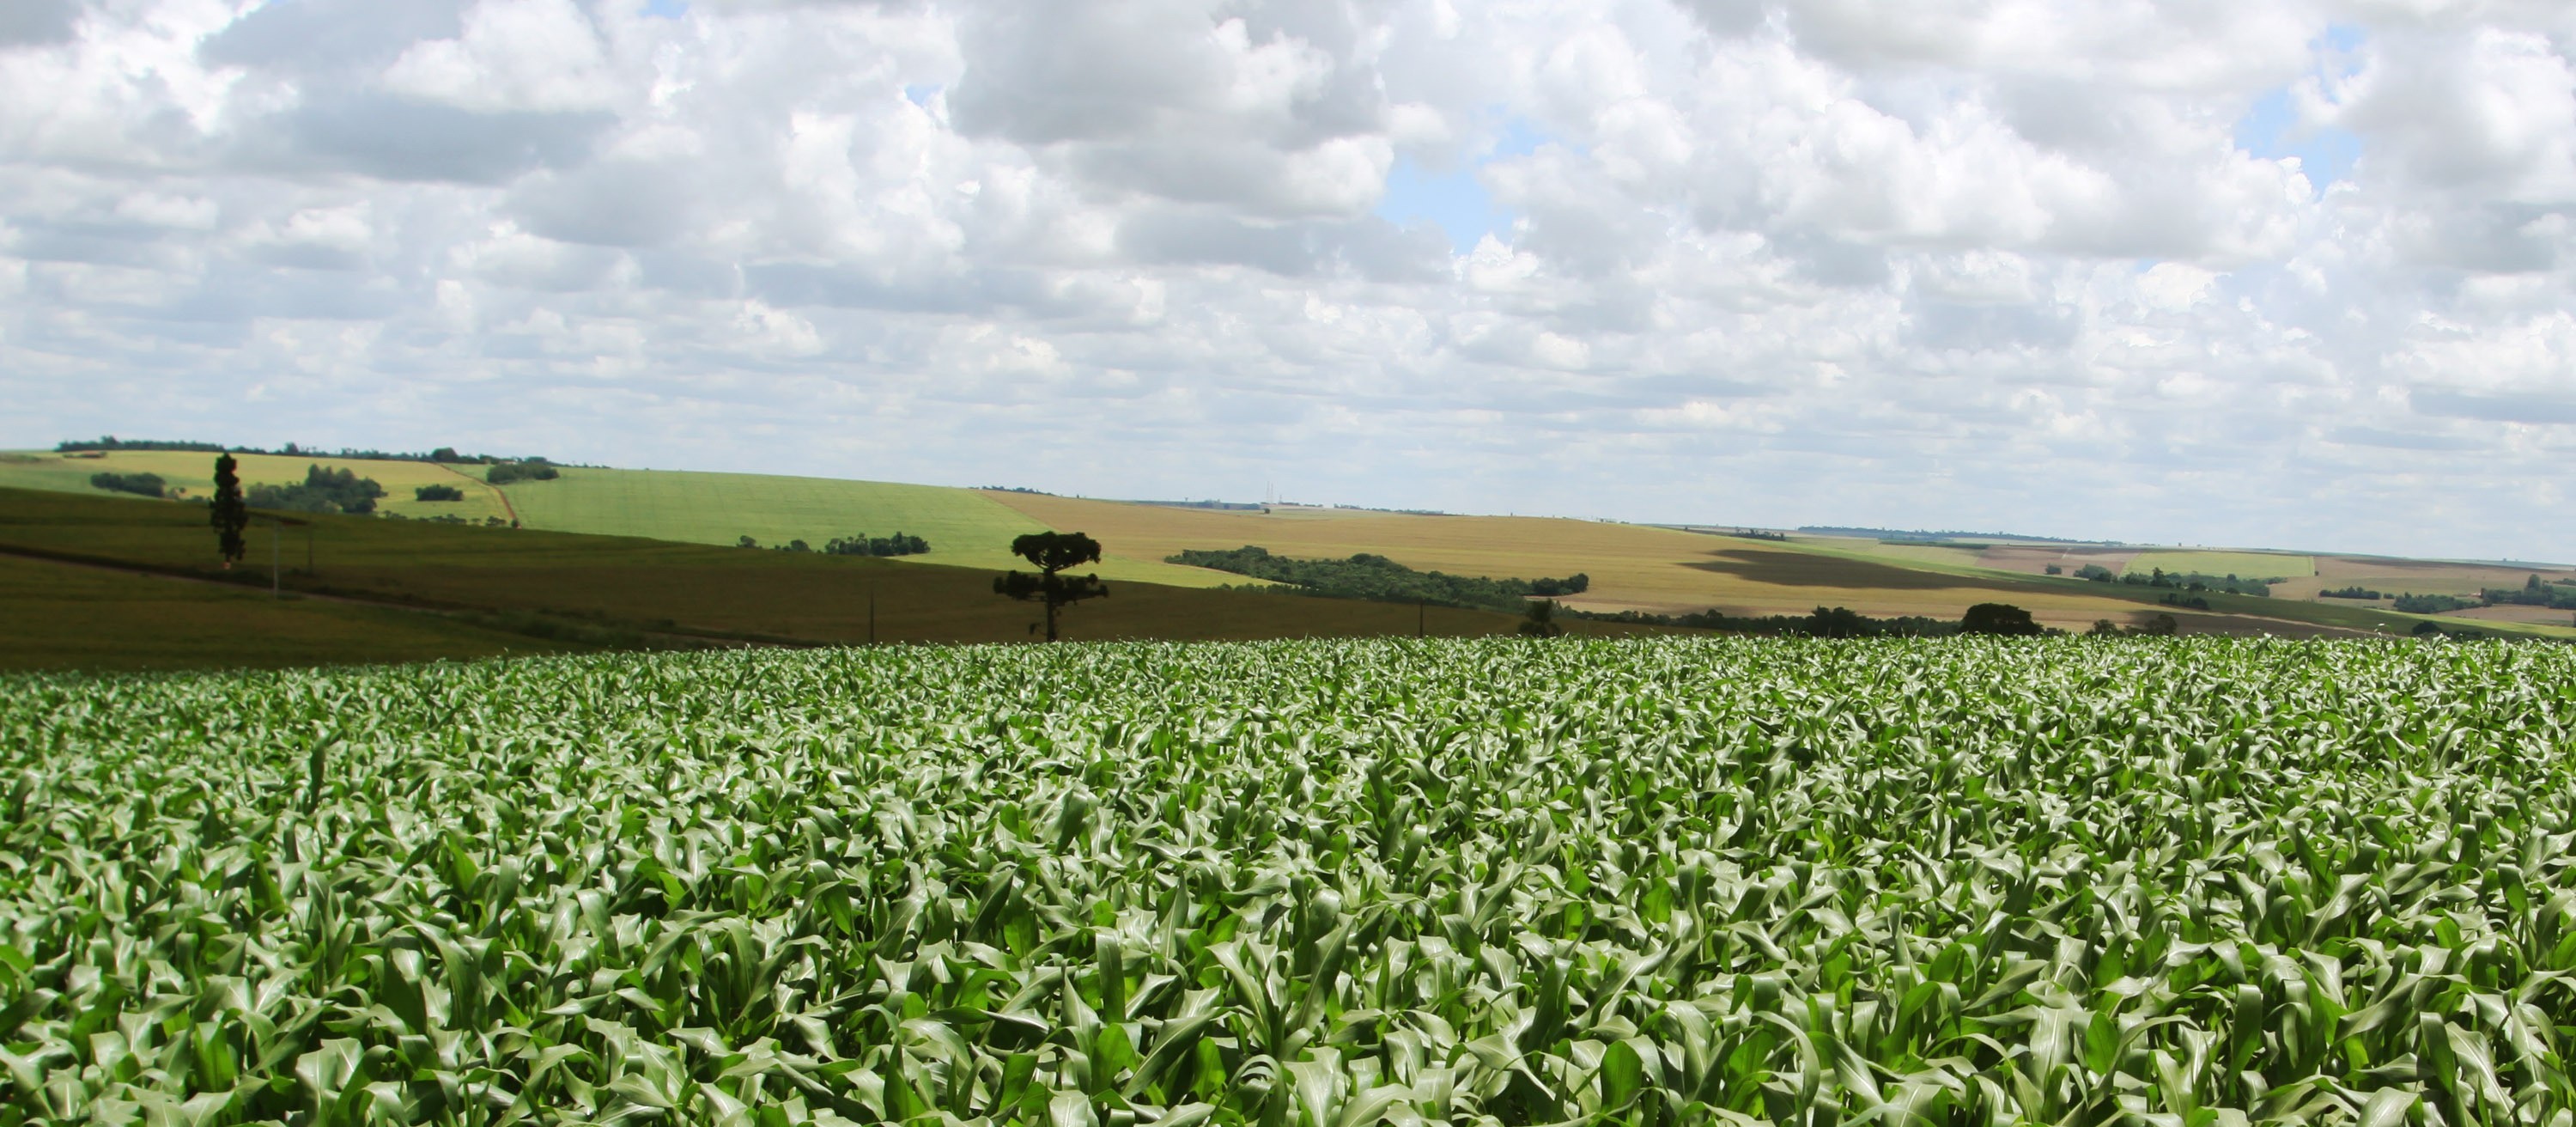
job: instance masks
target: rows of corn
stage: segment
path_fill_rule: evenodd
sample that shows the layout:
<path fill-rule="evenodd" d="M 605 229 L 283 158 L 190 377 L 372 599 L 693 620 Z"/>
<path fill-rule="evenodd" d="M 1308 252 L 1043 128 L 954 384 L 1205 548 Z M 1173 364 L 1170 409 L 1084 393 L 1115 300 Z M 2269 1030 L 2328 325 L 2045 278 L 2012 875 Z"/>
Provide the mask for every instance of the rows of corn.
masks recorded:
<path fill-rule="evenodd" d="M 2567 1050 L 2576 1017 L 2576 883 L 2570 861 L 2576 650 L 2452 645 L 1951 640 L 1937 643 L 1439 642 L 985 648 L 619 657 L 236 676 L 0 680 L 0 1123 L 1025 1123 L 1064 1127 L 1356 1127 L 1433 1122 L 1695 1124 L 2571 1124 Z"/>

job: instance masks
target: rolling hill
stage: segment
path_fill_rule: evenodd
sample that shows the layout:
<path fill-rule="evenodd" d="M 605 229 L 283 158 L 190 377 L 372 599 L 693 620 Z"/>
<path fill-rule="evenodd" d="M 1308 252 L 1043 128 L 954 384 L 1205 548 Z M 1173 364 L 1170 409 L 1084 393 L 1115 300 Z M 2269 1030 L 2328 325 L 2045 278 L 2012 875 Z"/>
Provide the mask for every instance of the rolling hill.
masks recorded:
<path fill-rule="evenodd" d="M 1547 518 L 1455 516 L 1296 506 L 1215 509 L 878 482 L 740 474 L 563 467 L 559 479 L 494 486 L 480 479 L 481 467 L 246 454 L 245 480 L 280 484 L 300 480 L 308 465 L 350 469 L 387 485 L 386 511 L 415 518 L 442 514 L 616 541 L 622 547 L 572 550 L 580 566 L 632 572 L 689 545 L 691 569 L 711 567 L 735 581 L 799 587 L 794 568 L 855 563 L 731 547 L 745 534 L 765 545 L 904 531 L 930 540 L 931 553 L 871 567 L 972 569 L 979 576 L 1018 564 L 1007 548 L 1013 536 L 1050 529 L 1089 532 L 1106 546 L 1099 573 L 1136 591 L 1260 585 L 1242 576 L 1163 562 L 1182 550 L 1260 546 L 1282 555 L 1333 558 L 1372 553 L 1416 569 L 1501 578 L 1586 574 L 1591 586 L 1568 605 L 1594 612 L 1798 614 L 1839 605 L 1870 616 L 1956 618 L 1974 602 L 2013 602 L 2046 624 L 2079 631 L 2104 618 L 2128 626 L 2171 612 L 2191 631 L 2406 634 L 2424 620 L 2379 601 L 2319 598 L 2320 591 L 2354 585 L 2380 591 L 2472 595 L 2484 587 L 2521 587 L 2531 575 L 2576 581 L 2566 569 L 2289 552 L 2082 544 L 1978 536 L 1939 540 L 1859 535 L 1732 536 L 1714 530 Z M 88 482 L 94 472 L 158 472 L 176 487 L 202 495 L 209 455 L 122 451 L 86 456 L 0 454 L 0 484 L 106 498 Z M 2207 594 L 2205 610 L 2168 606 L 2169 590 L 2073 579 L 2089 563 L 2120 574 L 2194 571 L 2282 579 L 2271 598 Z M 2576 613 L 2502 605 L 2443 615 L 2454 626 L 2522 636 L 2576 638 Z M 756 598 L 718 614 L 709 630 L 847 641 L 846 631 L 815 634 L 794 615 Z M 1124 626 L 1158 636 L 1274 636 L 1260 615 L 1205 630 L 1146 616 Z M 548 592 L 553 609 L 585 607 L 577 582 L 556 590 L 568 565 L 549 561 L 508 581 Z M 906 636 L 998 638 L 971 615 Z M 576 612 L 658 620 L 641 596 Z M 663 590 L 651 597 L 703 608 L 733 598 L 720 592 Z M 410 489 L 432 483 L 460 485 L 465 502 L 416 502 Z M 510 547 L 522 563 L 560 550 L 524 540 Z M 441 596 L 458 605 L 524 607 L 528 600 L 459 599 L 451 589 Z M 422 591 L 442 584 L 408 572 L 385 578 Z M 941 596 L 973 603 L 968 583 Z M 482 580 L 502 577 L 477 563 Z"/>

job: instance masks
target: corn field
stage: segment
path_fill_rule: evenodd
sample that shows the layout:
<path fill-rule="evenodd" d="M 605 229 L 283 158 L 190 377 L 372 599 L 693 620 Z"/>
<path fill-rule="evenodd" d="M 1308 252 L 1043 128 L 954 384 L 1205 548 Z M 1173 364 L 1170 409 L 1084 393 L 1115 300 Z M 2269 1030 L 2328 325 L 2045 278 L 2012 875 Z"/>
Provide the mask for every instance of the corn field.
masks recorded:
<path fill-rule="evenodd" d="M 1361 1127 L 1431 1123 L 2362 1125 L 2576 1125 L 2565 1044 L 2576 1031 L 2576 876 L 2570 873 L 2576 650 L 2498 644 L 1962 641 L 1459 641 L 896 649 L 607 657 L 275 674 L 0 680 L 0 1123 L 1044 1124 L 1048 1127 Z"/>

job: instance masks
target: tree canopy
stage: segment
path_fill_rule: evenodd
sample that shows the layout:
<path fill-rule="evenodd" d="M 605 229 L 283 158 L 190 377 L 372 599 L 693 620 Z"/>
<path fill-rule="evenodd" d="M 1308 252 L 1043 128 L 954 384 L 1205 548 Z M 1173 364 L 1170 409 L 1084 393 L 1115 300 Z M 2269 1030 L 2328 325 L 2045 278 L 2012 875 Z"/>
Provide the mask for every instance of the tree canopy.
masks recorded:
<path fill-rule="evenodd" d="M 1101 557 L 1101 544 L 1081 532 L 1024 534 L 1013 541 L 1011 551 L 1040 569 L 1038 574 L 1014 571 L 996 577 L 994 591 L 1020 601 L 1034 601 L 1044 604 L 1046 640 L 1051 643 L 1059 640 L 1058 616 L 1061 609 L 1081 601 L 1108 596 L 1109 590 L 1096 575 L 1068 576 L 1060 573 L 1082 563 L 1097 563 Z"/>

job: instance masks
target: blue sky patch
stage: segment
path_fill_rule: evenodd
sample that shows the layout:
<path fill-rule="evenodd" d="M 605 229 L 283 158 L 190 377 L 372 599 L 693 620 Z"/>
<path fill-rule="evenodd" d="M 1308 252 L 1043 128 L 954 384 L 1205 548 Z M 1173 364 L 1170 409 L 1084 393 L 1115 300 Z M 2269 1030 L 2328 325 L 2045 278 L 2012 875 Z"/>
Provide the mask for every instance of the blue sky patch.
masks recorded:
<path fill-rule="evenodd" d="M 647 0 L 642 13 L 647 16 L 675 19 L 680 18 L 687 13 L 689 6 L 688 0 Z"/>
<path fill-rule="evenodd" d="M 1514 117 L 1506 122 L 1491 149 L 1466 166 L 1436 173 L 1407 156 L 1398 156 L 1375 214 L 1401 226 L 1427 220 L 1443 228 L 1458 254 L 1469 254 L 1486 234 L 1506 232 L 1515 217 L 1507 210 L 1498 208 L 1475 172 L 1493 159 L 1530 154 L 1549 138 L 1526 122 Z"/>
<path fill-rule="evenodd" d="M 2362 140 L 2350 131 L 2333 127 L 2309 128 L 2300 124 L 2290 87 L 2284 86 L 2264 94 L 2234 126 L 2235 145 L 2249 154 L 2266 159 L 2299 158 L 2304 172 L 2320 195 L 2331 184 L 2347 177 L 2362 151 Z M 2349 56 L 2367 39 L 2362 29 L 2336 24 L 2310 44 L 2319 54 L 2319 77 L 2336 78 L 2348 76 L 2357 65 Z"/>

